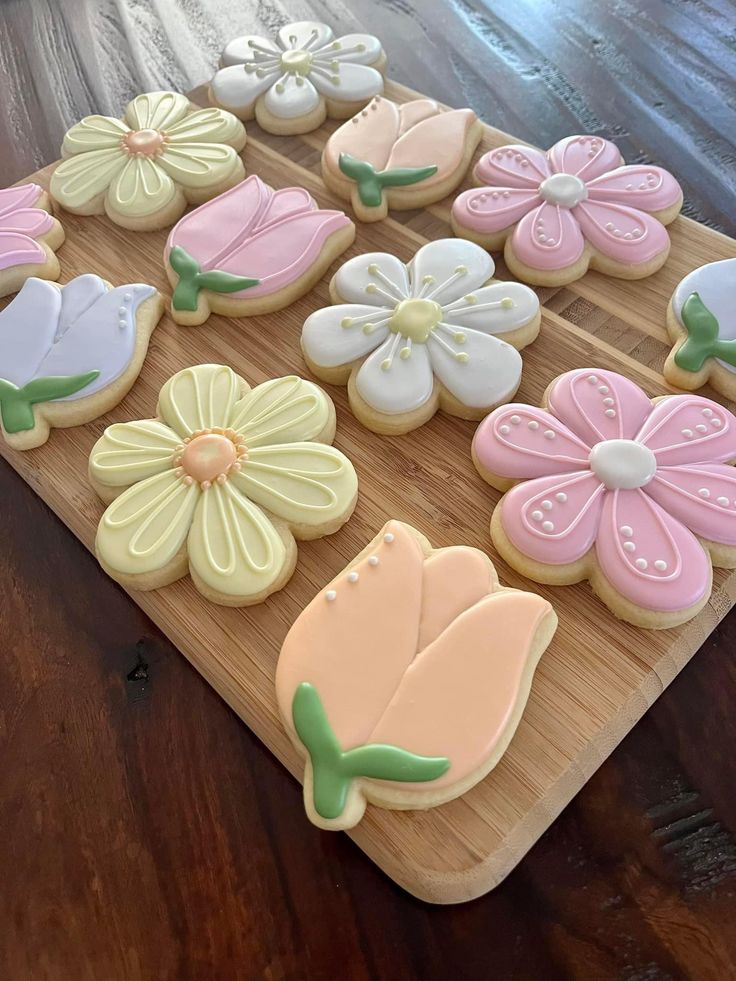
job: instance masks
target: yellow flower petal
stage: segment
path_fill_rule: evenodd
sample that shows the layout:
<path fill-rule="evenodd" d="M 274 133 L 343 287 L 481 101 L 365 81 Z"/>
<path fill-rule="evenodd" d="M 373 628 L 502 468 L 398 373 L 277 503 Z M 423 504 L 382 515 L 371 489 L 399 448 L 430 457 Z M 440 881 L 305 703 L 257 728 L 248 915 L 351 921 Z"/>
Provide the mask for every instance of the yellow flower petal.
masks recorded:
<path fill-rule="evenodd" d="M 125 115 L 125 120 L 133 130 L 147 129 L 166 130 L 181 120 L 189 113 L 191 106 L 186 96 L 171 91 L 157 91 L 139 95 L 128 105 Z"/>
<path fill-rule="evenodd" d="M 333 411 L 330 399 L 319 387 L 296 376 L 287 376 L 263 383 L 252 390 L 234 406 L 229 425 L 241 434 L 249 447 L 288 443 L 313 439 L 325 430 Z"/>
<path fill-rule="evenodd" d="M 183 119 L 168 128 L 167 133 L 170 144 L 191 143 L 239 143 L 243 140 L 245 132 L 244 126 L 234 115 L 219 108 L 212 107 L 191 113 Z"/>
<path fill-rule="evenodd" d="M 199 365 L 184 369 L 170 378 L 161 391 L 159 398 L 159 413 L 167 424 L 182 438 L 190 436 L 193 432 L 207 428 L 220 427 L 226 428 L 229 424 L 228 420 L 240 393 L 240 384 L 235 374 L 229 367 L 221 365 Z"/>
<path fill-rule="evenodd" d="M 72 155 L 87 151 L 114 148 L 120 147 L 122 137 L 130 130 L 121 120 L 110 117 L 98 115 L 92 115 L 83 119 L 69 129 L 65 135 L 61 152 L 66 156 Z"/>
<path fill-rule="evenodd" d="M 108 427 L 93 448 L 90 457 L 90 473 L 94 479 L 109 487 L 125 487 L 171 468 L 176 446 L 181 442 L 180 437 L 168 427 L 154 419 L 112 424 Z"/>
<path fill-rule="evenodd" d="M 108 194 L 108 203 L 112 210 L 124 214 L 129 217 L 144 217 L 155 213 L 165 208 L 176 195 L 176 187 L 167 173 L 152 159 L 146 156 L 129 156 L 124 167 L 111 184 Z"/>
<path fill-rule="evenodd" d="M 184 187 L 201 188 L 222 183 L 227 180 L 240 165 L 240 158 L 234 149 L 227 145 L 200 143 L 182 143 L 177 145 L 169 144 L 157 158 L 157 163 L 171 177 Z"/>
<path fill-rule="evenodd" d="M 126 156 L 118 148 L 111 148 L 84 152 L 62 161 L 52 174 L 50 185 L 51 196 L 64 207 L 73 210 L 83 208 L 108 189 L 125 165 Z"/>

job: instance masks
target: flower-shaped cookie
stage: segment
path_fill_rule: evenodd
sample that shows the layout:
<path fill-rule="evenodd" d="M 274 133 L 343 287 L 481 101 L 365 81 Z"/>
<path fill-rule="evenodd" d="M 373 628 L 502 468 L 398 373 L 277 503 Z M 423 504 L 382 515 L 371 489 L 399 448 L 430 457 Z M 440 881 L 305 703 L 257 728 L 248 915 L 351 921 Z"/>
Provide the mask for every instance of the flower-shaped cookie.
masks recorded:
<path fill-rule="evenodd" d="M 281 134 L 310 132 L 320 126 L 326 117 L 347 118 L 383 89 L 382 69 L 386 61 L 380 41 L 370 34 L 351 34 L 335 39 L 330 27 L 322 23 L 303 21 L 285 25 L 279 31 L 275 40 L 249 35 L 236 38 L 226 46 L 221 59 L 221 68 L 211 81 L 210 94 L 212 101 L 246 120 L 255 116 L 259 124 L 268 131 Z"/>
<path fill-rule="evenodd" d="M 114 579 L 132 588 L 149 589 L 160 587 L 190 573 L 198 589 L 209 599 L 227 605 L 251 605 L 284 586 L 296 564 L 296 538 L 311 539 L 335 532 L 351 515 L 357 496 L 357 477 L 350 461 L 330 444 L 335 432 L 335 408 L 323 391 L 313 384 L 293 376 L 268 381 L 252 389 L 226 365 L 201 365 L 179 371 L 162 387 L 158 404 L 159 418 L 111 425 L 94 446 L 90 458 L 90 477 L 101 498 L 112 501 L 99 522 L 95 549 L 102 565 Z"/>
<path fill-rule="evenodd" d="M 495 270 L 491 257 L 476 244 L 446 238 L 423 245 L 408 265 L 388 253 L 372 253 L 352 258 L 339 269 L 331 283 L 331 295 L 336 305 L 316 311 L 304 322 L 302 348 L 309 367 L 321 380 L 348 385 L 351 406 L 358 419 L 374 431 L 389 434 L 405 433 L 425 423 L 439 408 L 463 418 L 477 418 L 514 395 L 521 380 L 522 361 L 517 349 L 533 341 L 539 330 L 540 310 L 535 292 L 517 283 L 499 282 L 486 285 Z"/>
<path fill-rule="evenodd" d="M 188 204 L 200 204 L 243 179 L 244 167 L 238 152 L 245 146 L 246 136 L 242 123 L 232 114 L 216 108 L 198 109 L 183 95 L 172 92 L 153 92 L 137 96 L 127 107 L 124 119 L 95 115 L 84 118 L 66 133 L 62 147 L 63 160 L 52 175 L 50 189 L 52 197 L 68 211 L 84 215 L 105 213 L 117 224 L 135 230 L 150 230 L 165 227 L 179 218 Z"/>
<path fill-rule="evenodd" d="M 480 473 L 502 491 L 517 481 L 495 508 L 491 529 L 495 546 L 514 567 L 538 581 L 567 585 L 587 578 L 616 615 L 644 627 L 674 626 L 694 616 L 709 599 L 712 580 L 711 563 L 731 567 L 736 564 L 736 468 L 725 463 L 736 459 L 736 417 L 717 403 L 691 394 L 650 400 L 638 386 L 621 375 L 605 370 L 578 369 L 559 376 L 547 392 L 548 411 L 517 403 L 495 410 L 478 427 L 472 451 Z"/>
<path fill-rule="evenodd" d="M 503 247 L 507 266 L 520 278 L 536 284 L 559 285 L 577 280 L 590 267 L 623 278 L 643 278 L 659 269 L 669 254 L 670 241 L 665 226 L 676 217 L 683 201 L 680 185 L 665 169 L 648 165 L 625 165 L 615 144 L 596 136 L 572 136 L 559 141 L 547 153 L 522 145 L 503 146 L 482 155 L 473 174 L 482 188 L 465 191 L 456 198 L 451 214 L 455 233 L 495 250 Z"/>
<path fill-rule="evenodd" d="M 48 213 L 49 200 L 45 191 L 38 184 L 29 183 L 0 190 L 0 297 L 18 290 L 29 276 L 52 280 L 58 277 L 60 269 L 54 250 L 64 242 L 64 233 L 61 224 Z"/>

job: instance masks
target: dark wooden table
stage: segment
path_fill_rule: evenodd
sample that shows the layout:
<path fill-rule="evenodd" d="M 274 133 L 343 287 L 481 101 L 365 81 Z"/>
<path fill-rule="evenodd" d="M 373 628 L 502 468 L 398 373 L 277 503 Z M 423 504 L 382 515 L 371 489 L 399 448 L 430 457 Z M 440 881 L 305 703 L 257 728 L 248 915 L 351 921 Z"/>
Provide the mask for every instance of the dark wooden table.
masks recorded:
<path fill-rule="evenodd" d="M 228 981 L 232 979 L 507 979 L 718 979 L 736 979 L 736 613 L 726 621 L 510 877 L 493 894 L 459 908 L 431 908 L 409 898 L 381 874 L 344 836 L 320 833 L 304 820 L 299 787 L 11 469 L 0 462 L 0 614 L 4 643 L 0 667 L 0 976 L 5 981 Z M 487 121 L 543 146 L 573 131 L 613 136 L 629 160 L 655 160 L 676 172 L 686 190 L 687 214 L 736 235 L 736 6 L 726 0 L 402 0 L 301 3 L 271 0 L 0 0 L 0 186 L 55 158 L 65 128 L 90 110 L 117 113 L 137 90 L 171 87 L 187 90 L 207 78 L 225 38 L 255 28 L 262 32 L 308 10 L 342 30 L 368 27 L 384 38 L 393 77 L 455 105 L 471 104 Z"/>

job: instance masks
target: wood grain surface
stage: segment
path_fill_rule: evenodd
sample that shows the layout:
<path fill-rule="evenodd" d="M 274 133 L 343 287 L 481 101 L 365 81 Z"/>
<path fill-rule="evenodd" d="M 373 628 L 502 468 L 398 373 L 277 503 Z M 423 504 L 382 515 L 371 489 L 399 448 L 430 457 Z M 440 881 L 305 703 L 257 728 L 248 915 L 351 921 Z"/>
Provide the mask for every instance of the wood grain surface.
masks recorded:
<path fill-rule="evenodd" d="M 439 977 L 722 978 L 734 976 L 733 885 L 736 866 L 733 741 L 734 668 L 728 656 L 736 639 L 731 617 L 510 878 L 491 897 L 455 910 L 432 910 L 409 899 L 375 871 L 342 836 L 324 835 L 305 825 L 295 784 L 115 586 L 10 470 L 0 470 L 5 519 L 1 607 L 7 647 L 0 668 L 0 722 L 4 764 L 0 785 L 3 938 L 0 955 L 4 975 L 15 978 Z M 690 12 L 671 45 L 685 61 L 693 49 L 717 42 L 714 5 L 680 4 Z M 554 49 L 566 40 L 550 31 L 540 3 L 527 27 Z M 9 39 L 0 45 L 0 59 L 30 65 L 38 53 L 20 55 Z M 704 135 L 700 162 L 714 181 L 721 176 Z M 0 6 L 0 30 L 15 18 L 21 4 Z M 383 9 L 369 4 L 368 24 L 378 32 Z M 452 53 L 459 39 L 447 28 L 438 35 Z M 638 12 L 635 5 L 618 6 L 613 13 L 625 21 Z M 102 63 L 103 86 L 111 85 L 115 64 Z M 500 30 L 498 3 L 485 20 Z M 733 198 L 720 196 L 723 213 L 733 212 Z M 54 55 L 59 65 L 70 53 L 62 43 Z M 588 32 L 600 14 L 587 10 Z M 681 176 L 676 159 L 659 156 Z M 284 8 L 258 7 L 280 18 Z M 611 336 L 622 337 L 612 315 Z M 541 117 L 529 129 L 552 125 Z M 109 17 L 128 8 L 110 5 Z"/>

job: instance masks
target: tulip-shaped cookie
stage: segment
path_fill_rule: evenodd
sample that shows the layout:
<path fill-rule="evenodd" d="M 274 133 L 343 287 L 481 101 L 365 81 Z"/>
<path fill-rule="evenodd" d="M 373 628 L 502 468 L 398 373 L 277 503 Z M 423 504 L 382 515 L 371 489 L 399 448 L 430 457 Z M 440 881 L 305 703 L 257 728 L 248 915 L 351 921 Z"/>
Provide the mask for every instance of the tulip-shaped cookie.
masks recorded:
<path fill-rule="evenodd" d="M 56 280 L 61 269 L 54 251 L 63 244 L 65 236 L 61 224 L 49 213 L 50 198 L 43 188 L 33 182 L 0 190 L 0 297 L 16 292 L 31 275 L 43 279 Z"/>
<path fill-rule="evenodd" d="M 309 820 L 326 829 L 347 829 L 360 822 L 367 802 L 394 809 L 424 809 L 455 799 L 484 778 L 502 757 L 517 727 L 529 693 L 535 666 L 556 630 L 557 618 L 550 604 L 539 596 L 499 586 L 491 561 L 479 550 L 462 546 L 434 550 L 422 535 L 406 524 L 391 520 L 369 546 L 310 603 L 293 625 L 284 642 L 276 671 L 277 699 L 288 733 L 305 757 L 304 798 Z"/>

